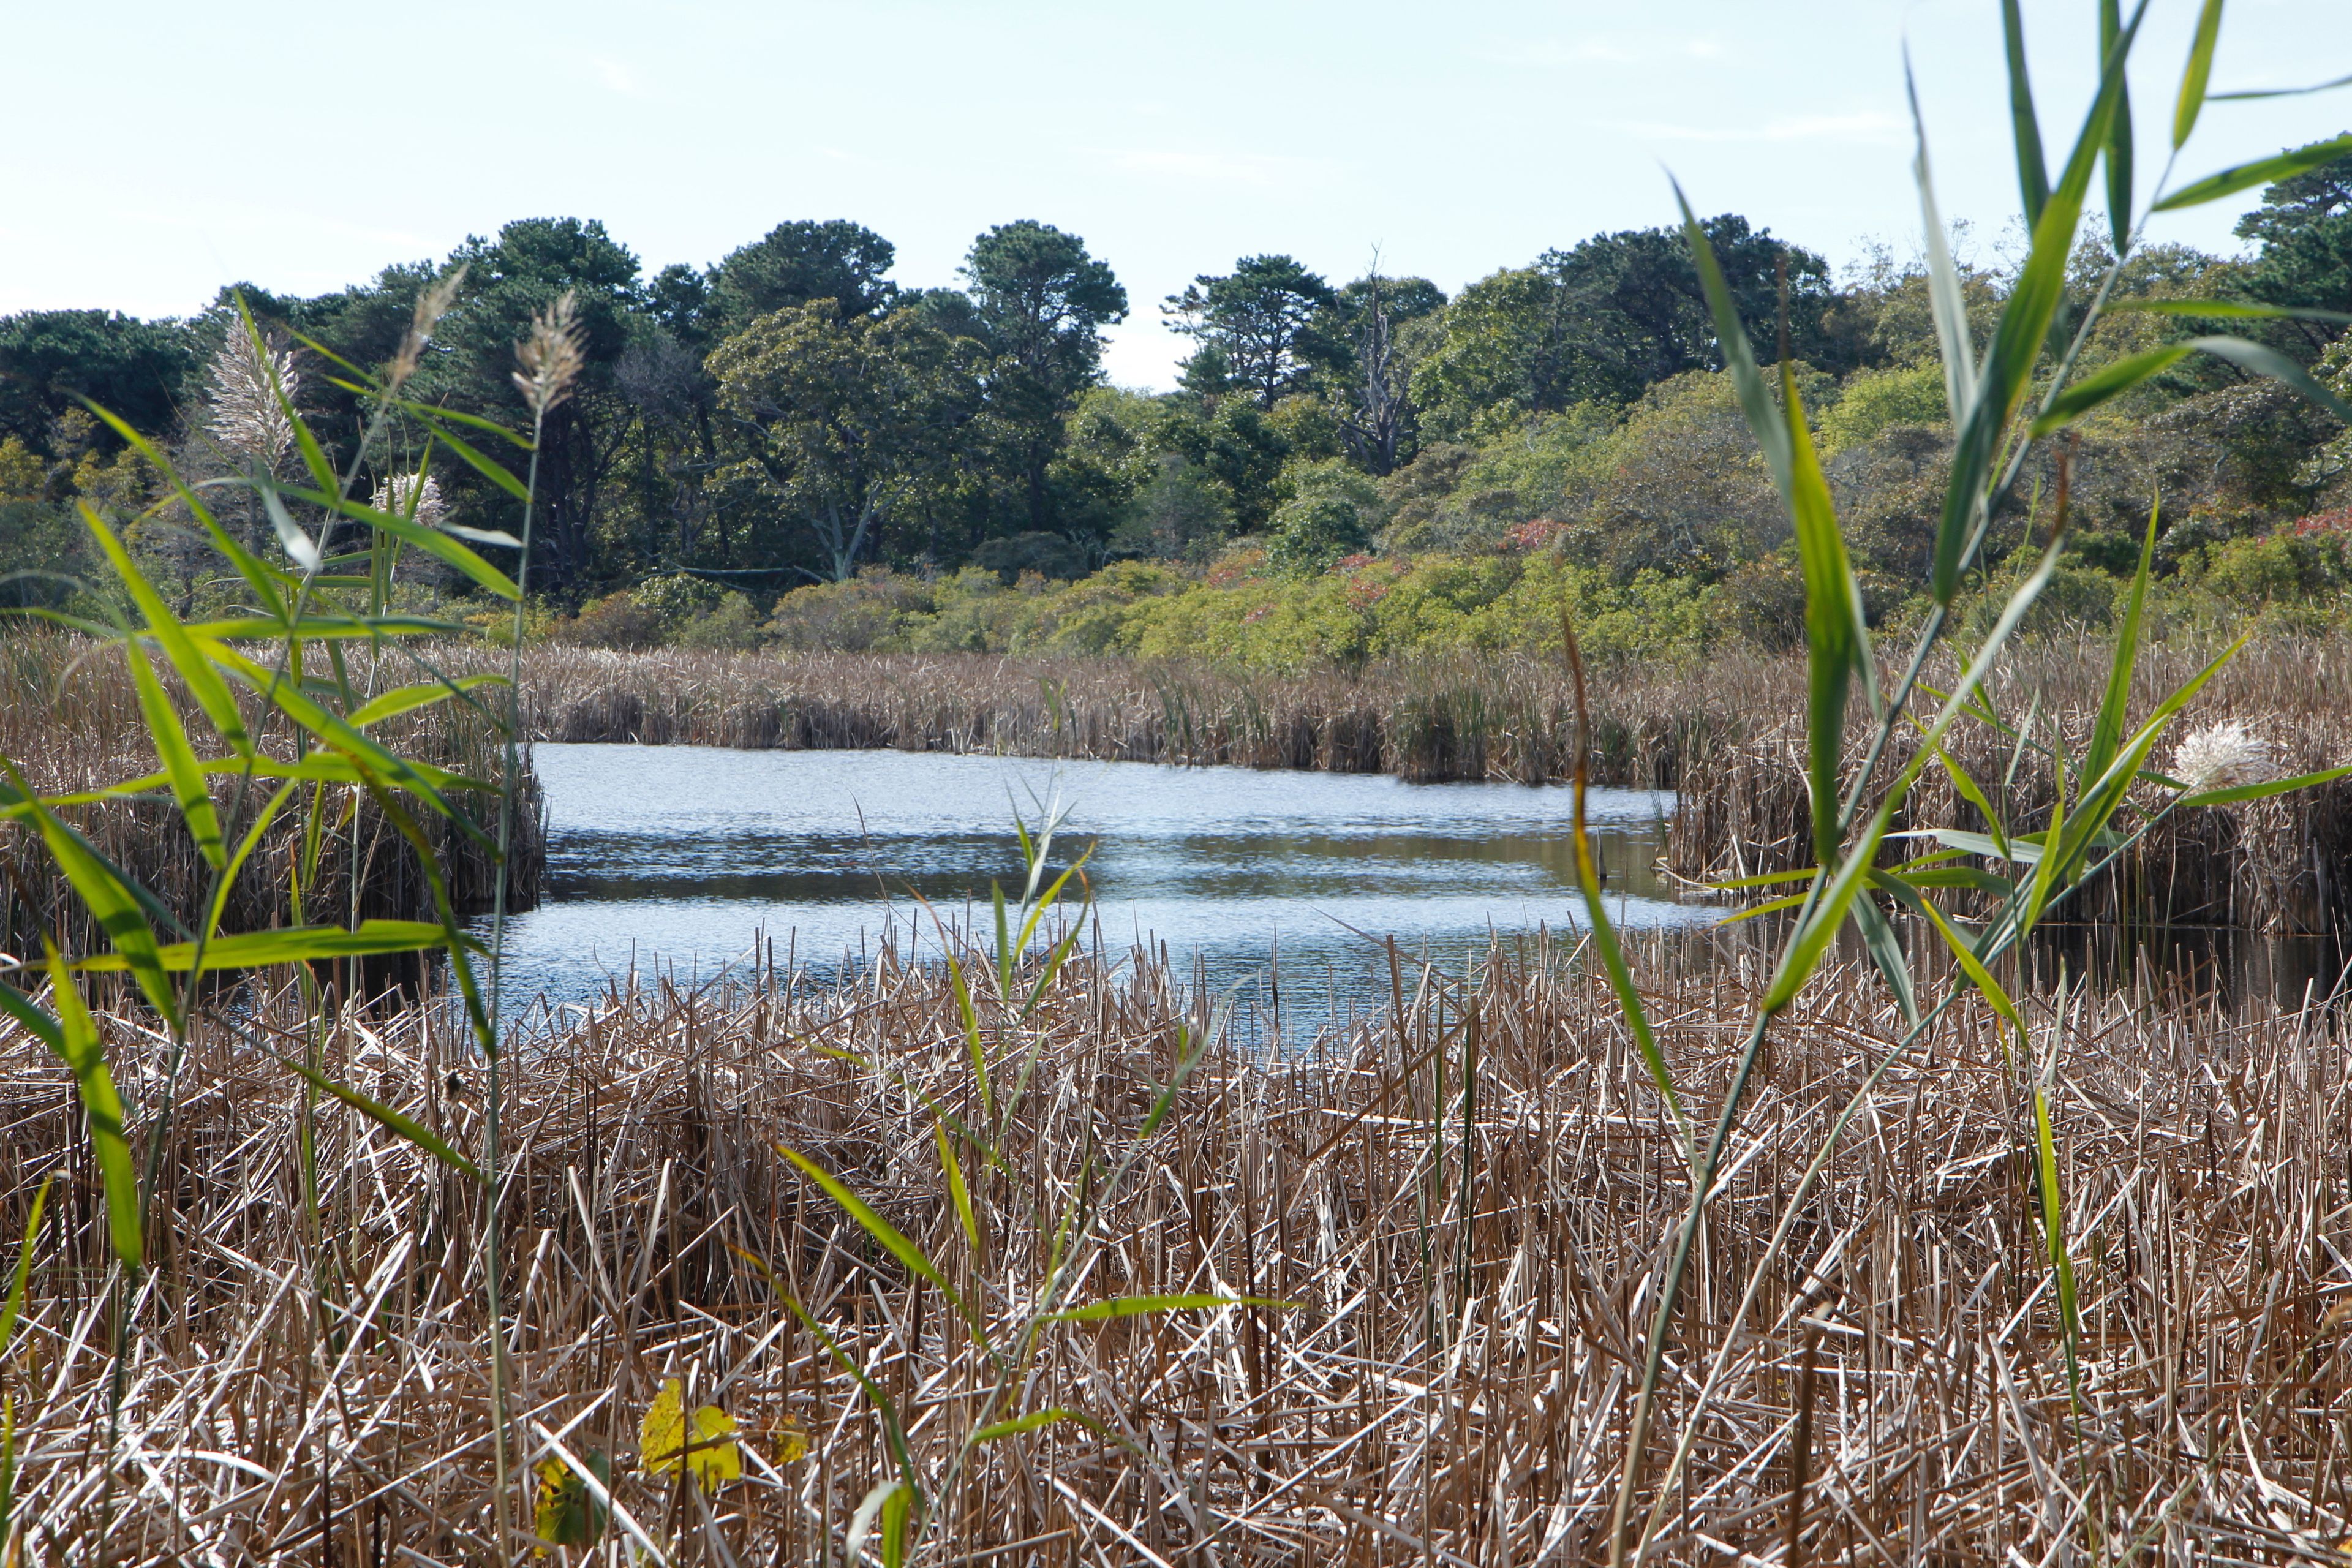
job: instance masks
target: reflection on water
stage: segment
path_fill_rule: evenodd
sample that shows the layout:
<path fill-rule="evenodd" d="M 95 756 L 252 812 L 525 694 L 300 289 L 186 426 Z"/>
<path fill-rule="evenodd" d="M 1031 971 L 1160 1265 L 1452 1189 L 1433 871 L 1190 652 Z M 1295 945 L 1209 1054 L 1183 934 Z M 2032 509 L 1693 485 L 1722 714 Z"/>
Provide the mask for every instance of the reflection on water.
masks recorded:
<path fill-rule="evenodd" d="M 698 983 L 739 963 L 763 939 L 777 963 L 826 981 L 853 973 L 887 940 L 920 952 L 936 948 L 930 915 L 988 927 L 992 879 L 1016 896 L 1023 866 L 1012 832 L 1015 810 L 1034 826 L 1057 797 L 1069 810 L 1053 858 L 1057 868 L 1086 848 L 1101 949 L 1113 958 L 1149 940 L 1185 979 L 1236 1002 L 1244 1034 L 1263 1033 L 1277 1013 L 1288 1039 L 1383 1003 L 1390 980 L 1380 939 L 1396 937 L 1402 956 L 1457 964 L 1497 935 L 1577 926 L 1567 788 L 1476 784 L 1412 785 L 1384 776 L 865 752 L 748 752 L 698 748 L 543 744 L 535 757 L 550 816 L 545 901 L 510 922 L 504 996 L 510 1015 L 542 994 L 556 1005 L 584 1002 L 630 970 Z M 2055 925 L 2039 935 L 2026 955 L 2029 988 L 2086 973 L 2099 988 L 2146 986 L 2242 1000 L 2266 994 L 2287 1006 L 2342 994 L 2345 956 L 2340 942 L 2200 929 L 2123 932 Z M 1786 935 L 1776 920 L 1708 933 L 1723 906 L 1677 899 L 1653 870 L 1667 795 L 1599 789 L 1589 804 L 1614 919 L 1666 940 L 1659 958 L 1707 964 Z M 1933 936 L 1904 921 L 1906 945 L 1930 967 L 1944 963 Z M 1849 931 L 1838 950 L 1863 961 Z"/>
<path fill-rule="evenodd" d="M 1012 829 L 1016 809 L 1034 826 L 1056 795 L 1068 809 L 1055 863 L 1097 845 L 1086 867 L 1105 949 L 1117 952 L 1149 938 L 1186 974 L 1248 1002 L 1264 1002 L 1278 973 L 1286 1018 L 1307 1028 L 1385 987 L 1385 958 L 1362 937 L 1396 937 L 1404 953 L 1453 959 L 1498 933 L 1576 922 L 1568 788 L 1480 784 L 1412 785 L 1384 776 L 866 752 L 747 752 L 702 748 L 544 744 L 535 753 L 547 804 L 549 861 L 544 903 L 509 923 L 505 991 L 512 1000 L 585 1001 L 614 973 L 660 969 L 683 979 L 708 978 L 767 937 L 776 956 L 824 976 L 853 967 L 885 938 L 927 942 L 929 922 L 909 889 L 950 919 L 985 914 L 992 879 L 1017 896 L 1022 864 Z M 1597 789 L 1588 804 L 1614 918 L 1632 928 L 1699 928 L 1720 910 L 1675 900 L 1652 869 L 1668 794 Z"/>

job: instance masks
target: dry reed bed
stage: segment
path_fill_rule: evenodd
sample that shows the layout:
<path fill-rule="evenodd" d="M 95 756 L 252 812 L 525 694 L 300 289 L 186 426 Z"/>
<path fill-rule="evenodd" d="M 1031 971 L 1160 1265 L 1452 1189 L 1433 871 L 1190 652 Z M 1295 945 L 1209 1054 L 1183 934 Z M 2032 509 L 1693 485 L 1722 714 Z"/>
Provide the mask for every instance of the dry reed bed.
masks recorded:
<path fill-rule="evenodd" d="M 531 649 L 524 665 L 530 725 L 538 739 L 803 749 L 885 748 L 1392 773 L 1421 781 L 1498 778 L 1537 783 L 1566 777 L 1572 763 L 1574 723 L 1558 663 L 1534 659 L 1444 661 L 1290 676 L 1111 658 L 823 654 L 624 653 L 555 647 Z M 1593 760 L 1597 783 L 1671 787 L 1695 757 L 1747 731 L 1785 681 L 1769 661 L 1750 660 L 1714 672 L 1629 672 L 1595 691 Z M 466 663 L 491 657 L 484 650 L 452 656 Z"/>
<path fill-rule="evenodd" d="M 540 739 L 798 748 L 869 747 L 1394 773 L 1412 779 L 1558 780 L 1570 771 L 1574 726 L 1558 662 L 1519 658 L 1284 678 L 1112 660 L 1043 660 L 976 656 L 635 654 L 554 647 L 533 650 L 525 663 L 530 728 Z M 1593 683 L 1593 782 L 1677 790 L 1664 862 L 1675 874 L 1699 880 L 1800 868 L 1812 858 L 1803 755 L 1802 662 L 1745 653 L 1698 668 L 1613 668 Z M 2352 782 L 2234 810 L 2209 810 L 2175 818 L 2136 848 L 2121 872 L 2082 894 L 2079 917 L 2108 923 L 2235 925 L 2276 931 L 2333 931 L 2352 917 Z M 2351 760 L 2352 692 L 2342 651 L 2325 642 L 2276 638 L 2249 647 L 2206 689 L 2186 723 L 2237 718 L 2271 741 L 2284 768 L 2299 773 Z M 2059 637 L 2022 648 L 1995 683 L 1995 700 L 2013 722 L 2039 698 L 2042 741 L 2054 721 L 2078 753 L 2103 693 L 2110 649 L 2102 640 Z M 2048 761 L 2029 754 L 2006 788 L 2012 742 L 1987 726 L 1965 724 L 1948 749 L 2026 832 L 2042 826 L 2054 795 Z M 2221 650 L 2187 636 L 2151 647 L 2140 664 L 2134 712 L 2144 712 Z M 1931 770 L 1895 826 L 1983 826 L 1938 770 Z M 1896 766 L 1908 758 L 1906 734 L 1893 750 Z"/>
<path fill-rule="evenodd" d="M 2276 932 L 2336 932 L 2352 923 L 2352 780 L 2246 805 L 2179 814 L 2158 825 L 2113 873 L 2084 889 L 2064 919 L 2131 925 L 2232 925 Z M 1717 747 L 1706 766 L 1685 774 L 1669 829 L 1665 862 L 1676 874 L 1701 880 L 1801 868 L 1813 863 L 1802 720 L 1764 721 Z M 2234 720 L 2271 743 L 2281 773 L 2298 775 L 2352 762 L 2352 661 L 2332 642 L 2278 639 L 2250 646 L 2197 697 L 2149 764 L 2168 766 L 2173 741 L 2201 725 Z M 2047 745 L 2053 721 L 2073 756 L 2081 755 L 2102 699 L 2111 651 L 2098 640 L 2050 639 L 2020 650 L 1991 684 L 1996 710 L 2014 726 L 2038 703 L 2037 741 Z M 2046 827 L 2055 795 L 2049 761 L 2029 752 L 2006 787 L 2015 741 L 1988 725 L 1963 723 L 1946 748 L 2004 811 L 2011 833 Z M 2132 721 L 2199 672 L 2222 647 L 2185 639 L 2151 645 L 2137 668 Z M 1933 764 L 1896 817 L 1895 829 L 1958 826 L 1981 831 L 1985 821 Z M 1801 675 L 1792 667 L 1779 672 L 1789 686 L 1757 715 L 1802 713 Z M 1911 759 L 1910 732 L 1890 746 L 1890 769 Z M 1852 743 L 1848 765 L 1859 765 L 1860 744 Z M 1926 846 L 1891 849 L 1889 861 Z"/>
<path fill-rule="evenodd" d="M 1387 1019 L 1298 1058 L 1268 1064 L 1213 1044 L 1151 1139 L 1138 1130 L 1201 1014 L 1156 968 L 1073 963 L 1034 1019 L 1043 1059 L 994 1171 L 971 1162 L 982 1248 L 963 1241 L 918 1089 L 981 1121 L 952 999 L 938 969 L 884 959 L 853 989 L 814 993 L 764 973 L 693 994 L 631 990 L 513 1058 L 506 1261 L 520 1460 L 564 1446 L 614 1456 L 618 1500 L 677 1563 L 838 1563 L 845 1522 L 888 1465 L 875 1409 L 730 1248 L 764 1258 L 904 1413 L 925 1481 L 974 1416 L 985 1375 L 952 1313 L 771 1148 L 783 1141 L 825 1163 L 920 1243 L 998 1325 L 1023 1309 L 1059 1205 L 1086 1183 L 1101 1205 L 1101 1250 L 1075 1300 L 1142 1291 L 1258 1292 L 1298 1304 L 1084 1324 L 1046 1336 L 1024 1405 L 1088 1410 L 1116 1442 L 1067 1424 L 984 1447 L 921 1556 L 929 1563 L 1528 1564 L 1600 1560 L 1661 1242 L 1687 1197 L 1680 1145 L 1606 995 L 1568 956 L 1538 943 L 1496 951 L 1467 977 L 1403 971 Z M 2058 1053 L 2054 1112 L 2084 1319 L 2082 1410 L 2071 1415 L 2047 1267 L 2030 1208 L 2026 1111 L 1988 1020 L 1962 1012 L 1877 1081 L 1742 1325 L 1733 1307 L 1826 1121 L 1888 1054 L 1895 1026 L 1873 982 L 1833 970 L 1777 1028 L 1699 1253 L 1649 1473 L 1686 1433 L 1691 1468 L 1664 1507 L 1658 1561 L 1782 1561 L 1805 1321 L 1821 1324 L 1804 1549 L 1818 1563 L 2057 1563 L 2144 1546 L 2168 1563 L 2327 1561 L 2352 1521 L 2344 1417 L 2347 1075 L 2334 1016 L 2114 995 L 2035 1019 Z M 261 1049 L 299 1049 L 299 1018 L 262 1002 L 256 1041 L 205 1029 L 171 1154 L 157 1268 L 111 1342 L 103 1223 L 68 1078 L 22 1034 L 1 1035 L 0 1226 L 21 1231 L 36 1184 L 56 1177 L 11 1375 L 26 1561 L 115 1563 L 481 1563 L 493 1558 L 479 1203 L 457 1176 L 331 1103 L 317 1110 L 317 1204 L 305 1203 L 297 1086 Z M 431 1016 L 335 1023 L 320 1046 L 332 1072 L 477 1148 L 478 1077 Z M 667 1376 L 742 1422 L 747 1478 L 710 1497 L 636 1472 L 639 1415 Z M 1653 1012 L 1696 1114 L 1712 1114 L 1749 994 L 1737 967 L 1679 976 L 1654 966 Z M 133 1019 L 110 1020 L 110 1056 L 152 1105 L 159 1043 Z M 1000 1086 L 1024 1037 L 992 1013 Z M 1727 1344 L 1722 1386 L 1696 1418 L 1693 1394 Z M 820 1044 L 871 1053 L 887 1072 L 820 1055 Z"/>
<path fill-rule="evenodd" d="M 159 766 L 120 653 L 84 639 L 39 631 L 0 636 L 0 748 L 43 793 L 79 792 L 152 773 Z M 414 850 L 368 802 L 352 823 L 341 821 L 341 790 L 328 795 L 336 827 L 323 835 L 315 888 L 335 889 L 327 907 L 308 910 L 312 920 L 433 917 L 429 886 Z M 213 869 L 201 859 L 171 800 L 160 797 L 65 813 L 111 860 L 184 918 L 192 919 L 210 889 Z M 44 933 L 75 952 L 90 946 L 86 913 L 66 891 L 37 836 L 19 825 L 0 826 L 0 952 L 37 952 Z M 494 783 L 502 770 L 502 747 L 490 725 L 454 707 L 400 716 L 373 731 L 404 755 Z M 282 812 L 233 888 L 226 922 L 230 931 L 262 930 L 291 922 L 290 877 L 301 847 L 303 808 L 299 801 Z M 488 908 L 497 873 L 493 857 L 446 819 L 416 811 L 462 912 Z M 519 805 L 509 903 L 527 910 L 536 901 L 543 868 L 537 784 L 526 766 Z M 276 782 L 259 778 L 243 790 L 234 776 L 215 776 L 213 795 L 232 844 L 268 801 Z M 363 691 L 409 684 L 428 677 L 397 658 L 357 653 L 347 663 Z M 246 723 L 265 752 L 287 761 L 284 725 L 266 723 L 258 697 L 247 692 L 242 703 Z M 495 837 L 497 795 L 458 792 L 452 797 L 478 826 Z M 219 754 L 192 702 L 182 703 L 202 755 Z M 355 856 L 362 868 L 357 911 L 351 903 L 349 868 Z M 321 656 L 313 673 L 330 673 Z"/>

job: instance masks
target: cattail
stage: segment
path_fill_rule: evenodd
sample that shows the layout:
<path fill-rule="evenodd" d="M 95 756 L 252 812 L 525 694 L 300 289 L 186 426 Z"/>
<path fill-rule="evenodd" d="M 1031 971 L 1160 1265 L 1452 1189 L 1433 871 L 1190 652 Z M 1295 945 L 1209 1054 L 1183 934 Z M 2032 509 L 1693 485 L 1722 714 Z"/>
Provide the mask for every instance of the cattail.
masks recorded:
<path fill-rule="evenodd" d="M 248 324 L 240 321 L 228 335 L 209 366 L 208 391 L 213 411 L 207 426 L 223 446 L 265 468 L 272 468 L 292 443 L 295 435 L 288 409 L 300 384 L 291 352 L 272 353 Z"/>
<path fill-rule="evenodd" d="M 398 473 L 377 484 L 372 502 L 375 510 L 396 516 L 408 516 L 412 495 L 415 500 L 413 521 L 427 528 L 439 528 L 446 509 L 436 479 L 428 475 L 421 479 L 421 491 L 416 475 Z"/>
<path fill-rule="evenodd" d="M 534 319 L 530 335 L 516 346 L 520 369 L 513 376 L 514 384 L 537 417 L 542 417 L 564 399 L 585 362 L 572 292 L 568 290 Z"/>
<path fill-rule="evenodd" d="M 2248 732 L 2242 722 L 2232 721 L 2208 726 L 2185 737 L 2175 751 L 2172 773 L 2191 791 L 2232 787 L 2264 782 L 2274 775 L 2273 750 L 2269 742 Z"/>
<path fill-rule="evenodd" d="M 416 371 L 424 349 L 443 317 L 448 312 L 467 273 L 467 264 L 462 263 L 420 292 L 415 305 L 412 324 L 389 370 L 388 381 L 392 389 L 396 390 Z"/>

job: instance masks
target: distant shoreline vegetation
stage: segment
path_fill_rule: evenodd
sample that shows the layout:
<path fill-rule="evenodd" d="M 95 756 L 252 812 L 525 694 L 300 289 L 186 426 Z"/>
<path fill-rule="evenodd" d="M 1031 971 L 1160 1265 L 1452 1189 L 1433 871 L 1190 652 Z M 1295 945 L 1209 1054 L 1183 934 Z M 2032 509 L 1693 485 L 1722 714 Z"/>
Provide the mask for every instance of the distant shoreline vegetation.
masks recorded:
<path fill-rule="evenodd" d="M 193 320 L 142 321 L 96 310 L 0 317 L 0 602 L 94 610 L 104 579 L 75 504 L 116 519 L 142 570 L 188 614 L 226 592 L 170 510 L 142 521 L 159 481 L 79 400 L 118 411 L 198 480 L 240 471 L 238 300 L 249 310 L 327 459 L 385 499 L 425 484 L 419 517 L 453 528 L 512 531 L 519 503 L 446 442 L 425 442 L 421 477 L 360 450 L 363 414 L 340 365 L 384 362 L 428 286 L 447 289 L 452 309 L 410 382 L 435 406 L 512 426 L 521 415 L 509 344 L 560 294 L 577 301 L 583 360 L 574 392 L 545 433 L 530 575 L 537 629 L 587 646 L 1128 654 L 1285 668 L 1539 647 L 1570 601 L 1596 658 L 1697 658 L 1727 642 L 1790 649 L 1801 642 L 1802 586 L 1786 513 L 1738 405 L 1684 236 L 1667 227 L 1594 236 L 1447 294 L 1424 279 L 1369 274 L 1341 287 L 1283 255 L 1247 256 L 1156 306 L 1134 300 L 1081 237 L 1035 221 L 999 225 L 973 241 L 958 289 L 898 287 L 889 242 L 851 221 L 787 222 L 710 267 L 645 269 L 599 222 L 530 218 L 341 292 L 304 299 L 237 285 Z M 2139 383 L 2074 426 L 2069 550 L 2036 615 L 2044 625 L 2102 626 L 2134 563 L 2150 503 L 2160 503 L 2157 597 L 2201 622 L 2260 614 L 2300 632 L 2341 626 L 2352 578 L 2352 432 L 2279 383 L 2200 354 Z M 1702 223 L 1750 338 L 1788 341 L 1873 623 L 1900 630 L 1920 617 L 1953 442 L 1925 264 L 1882 253 L 1840 276 L 1805 247 L 1728 213 Z M 2352 157 L 2273 183 L 2239 225 L 2242 258 L 2143 244 L 2127 259 L 2073 371 L 2076 378 L 2219 329 L 2243 330 L 2340 394 L 2352 395 L 2352 348 L 2326 312 L 2352 312 Z M 1152 395 L 1104 384 L 1101 328 L 1152 308 L 1194 344 L 1176 391 Z M 2064 443 L 2040 448 L 1988 535 L 1977 591 L 1997 606 L 2019 548 L 2050 520 Z M 413 554 L 390 587 L 399 607 L 499 633 L 504 620 L 468 579 Z M 2016 281 L 2008 263 L 1967 253 L 1957 274 L 1972 331 L 1982 342 Z M 2161 308 L 2190 299 L 2321 313 L 2219 323 Z M 2113 259 L 2098 232 L 2077 241 L 2067 295 L 2087 297 Z"/>

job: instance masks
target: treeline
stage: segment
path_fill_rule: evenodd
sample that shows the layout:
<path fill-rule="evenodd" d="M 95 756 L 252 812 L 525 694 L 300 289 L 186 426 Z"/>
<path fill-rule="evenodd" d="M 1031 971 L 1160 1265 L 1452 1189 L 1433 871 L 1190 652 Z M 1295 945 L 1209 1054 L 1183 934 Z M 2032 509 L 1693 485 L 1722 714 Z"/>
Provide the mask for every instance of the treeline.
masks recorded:
<path fill-rule="evenodd" d="M 274 373 L 343 467 L 361 444 L 361 401 L 339 383 L 391 359 L 427 289 L 454 300 L 407 392 L 468 415 L 523 426 L 512 349 L 534 312 L 572 295 L 586 365 L 541 441 L 532 584 L 555 627 L 577 640 L 989 647 L 1032 643 L 1197 653 L 1240 647 L 1266 620 L 1309 628 L 1281 639 L 1285 658 L 1398 651 L 1442 622 L 1456 641 L 1509 640 L 1560 585 L 1672 642 L 1733 632 L 1767 642 L 1794 636 L 1801 596 L 1783 514 L 1731 398 L 1686 245 L 1670 227 L 1596 236 L 1446 294 L 1426 279 L 1370 274 L 1339 285 L 1283 255 L 1247 256 L 1156 307 L 1192 343 L 1176 391 L 1148 395 L 1105 384 L 1101 332 L 1134 308 L 1112 268 L 1074 234 L 1024 220 L 978 236 L 953 289 L 900 287 L 888 240 L 850 221 L 785 223 L 709 267 L 646 269 L 596 221 L 528 219 L 341 292 L 303 299 L 236 285 L 193 320 L 145 321 L 94 310 L 0 318 L 0 562 L 16 603 L 69 599 L 85 562 L 77 501 L 132 519 L 158 500 L 150 474 L 80 400 L 111 408 L 200 473 L 296 464 L 267 404 Z M 2165 570 L 2195 577 L 2221 566 L 2285 599 L 2340 592 L 2352 447 L 2341 426 L 2275 384 L 2195 357 L 2087 421 L 2067 460 L 2076 605 L 2096 610 L 2096 579 L 2128 562 L 2150 505 L 2162 497 Z M 1753 340 L 1795 358 L 1875 616 L 1899 616 L 1916 594 L 1940 507 L 1950 428 L 1923 273 L 1885 255 L 1839 279 L 1820 256 L 1728 214 L 1705 223 Z M 2352 158 L 2272 187 L 2238 228 L 2252 248 L 2234 259 L 2156 244 L 2127 256 L 2115 287 L 2122 302 L 2212 300 L 2352 313 Z M 402 462 L 430 475 L 419 515 L 455 525 L 512 530 L 514 503 L 447 449 L 409 445 Z M 2319 316 L 2232 323 L 2350 391 L 2352 354 L 2336 321 Z M 2084 369 L 2211 328 L 2197 316 L 2125 308 L 2082 346 Z M 191 603 L 213 591 L 166 508 L 132 530 L 137 546 Z M 406 563 L 399 592 L 462 619 L 463 583 Z M 1990 261 L 1963 269 L 1979 344 L 2009 282 Z M 2011 549 L 2050 510 L 2055 471 L 2024 486 L 2002 529 Z M 2096 240 L 2078 255 L 2070 285 L 2079 308 L 2115 259 Z M 374 494 L 407 499 L 397 469 L 359 476 Z M 240 311 L 267 339 L 269 365 L 250 353 Z"/>

